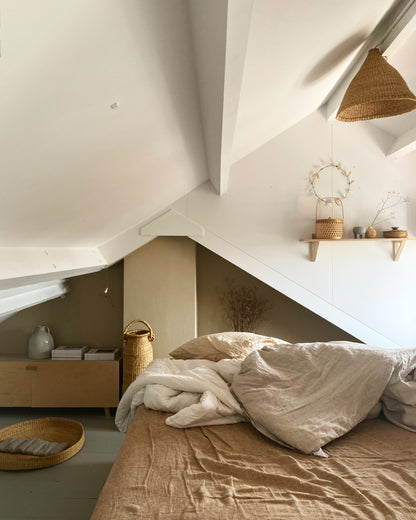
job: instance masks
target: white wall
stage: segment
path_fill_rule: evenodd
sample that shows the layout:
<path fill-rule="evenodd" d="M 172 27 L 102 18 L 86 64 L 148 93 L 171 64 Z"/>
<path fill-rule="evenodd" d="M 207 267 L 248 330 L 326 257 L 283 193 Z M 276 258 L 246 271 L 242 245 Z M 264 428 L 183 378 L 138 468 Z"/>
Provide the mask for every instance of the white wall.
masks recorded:
<path fill-rule="evenodd" d="M 411 156 L 396 162 L 386 159 L 383 150 L 388 148 L 392 139 L 388 134 L 365 123 L 327 125 L 320 111 L 315 113 L 234 165 L 231 174 L 229 191 L 222 197 L 217 196 L 207 183 L 174 205 L 176 209 L 205 227 L 205 236 L 196 240 L 365 342 L 383 345 L 412 345 L 416 340 L 416 307 L 414 303 L 416 284 L 416 241 L 407 244 L 399 262 L 392 262 L 391 243 L 353 242 L 321 244 L 316 263 L 308 261 L 308 247 L 298 239 L 309 237 L 314 230 L 315 200 L 307 191 L 308 179 L 312 169 L 330 160 L 333 149 L 333 159 L 352 172 L 354 191 L 345 202 L 345 220 L 346 236 L 352 236 L 352 226 L 369 224 L 374 215 L 378 204 L 388 191 L 395 189 L 416 202 L 416 184 Z M 396 222 L 383 224 L 382 230 L 395 223 L 408 230 L 411 237 L 416 233 L 415 204 L 405 206 L 396 212 Z"/>
<path fill-rule="evenodd" d="M 168 357 L 169 352 L 186 341 L 196 336 L 196 284 L 195 243 L 184 237 L 159 237 L 127 256 L 124 260 L 124 326 L 134 319 L 142 319 L 149 323 L 157 337 L 153 343 L 154 358 Z M 146 328 L 143 324 L 139 323 L 132 326 L 130 330 Z"/>

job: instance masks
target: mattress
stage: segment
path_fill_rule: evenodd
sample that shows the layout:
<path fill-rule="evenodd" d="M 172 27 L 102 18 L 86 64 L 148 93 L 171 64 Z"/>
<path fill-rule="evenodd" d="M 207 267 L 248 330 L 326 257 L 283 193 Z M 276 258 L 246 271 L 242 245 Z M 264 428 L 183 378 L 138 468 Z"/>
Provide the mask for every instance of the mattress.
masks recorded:
<path fill-rule="evenodd" d="M 149 410 L 142 405 L 138 410 L 96 505 L 92 520 L 156 519 L 171 520 L 217 520 L 341 519 L 410 520 L 416 518 L 416 435 L 380 418 L 363 422 L 347 434 L 326 446 L 327 459 L 294 452 L 269 440 L 247 423 L 179 429 L 165 425 L 167 413 Z"/>

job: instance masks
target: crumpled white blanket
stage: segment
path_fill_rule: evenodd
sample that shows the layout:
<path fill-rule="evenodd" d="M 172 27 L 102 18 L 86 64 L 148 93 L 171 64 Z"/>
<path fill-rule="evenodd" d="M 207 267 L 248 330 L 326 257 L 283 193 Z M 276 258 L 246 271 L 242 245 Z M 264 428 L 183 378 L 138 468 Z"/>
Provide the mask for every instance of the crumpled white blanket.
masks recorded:
<path fill-rule="evenodd" d="M 235 374 L 239 372 L 242 360 L 226 359 L 216 362 L 205 360 L 185 360 L 155 359 L 149 365 L 128 388 L 124 394 L 117 409 L 115 420 L 116 425 L 120 431 L 126 432 L 133 419 L 137 407 L 142 404 L 151 409 L 175 413 L 167 418 L 166 423 L 170 426 L 181 428 L 194 426 L 227 424 L 240 422 L 248 420 L 239 404 L 230 392 L 229 387 Z"/>

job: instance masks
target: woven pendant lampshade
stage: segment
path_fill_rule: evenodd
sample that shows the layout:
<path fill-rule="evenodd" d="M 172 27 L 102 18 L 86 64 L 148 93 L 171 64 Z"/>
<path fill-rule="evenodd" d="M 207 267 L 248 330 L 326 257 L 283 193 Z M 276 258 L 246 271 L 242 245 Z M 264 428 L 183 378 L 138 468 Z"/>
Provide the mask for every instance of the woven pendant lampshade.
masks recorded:
<path fill-rule="evenodd" d="M 385 60 L 378 49 L 374 48 L 370 50 L 366 59 L 358 72 L 351 82 L 344 96 L 336 117 L 337 120 L 348 122 L 360 121 L 393 116 L 409 112 L 416 108 L 416 97 L 410 90 L 399 72 Z"/>

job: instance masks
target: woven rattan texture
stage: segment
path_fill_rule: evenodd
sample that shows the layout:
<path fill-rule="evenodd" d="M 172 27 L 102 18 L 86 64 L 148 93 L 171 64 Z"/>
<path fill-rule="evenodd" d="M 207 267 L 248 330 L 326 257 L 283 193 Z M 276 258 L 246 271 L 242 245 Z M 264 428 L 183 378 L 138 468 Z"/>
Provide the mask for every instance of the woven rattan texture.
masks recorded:
<path fill-rule="evenodd" d="M 398 71 L 388 63 L 377 48 L 370 50 L 366 59 L 358 72 L 351 82 L 345 94 L 336 117 L 339 121 L 352 122 L 393 116 L 408 112 L 416 108 L 416 98 Z"/>
<path fill-rule="evenodd" d="M 315 235 L 317 239 L 342 239 L 344 230 L 344 223 L 343 219 L 335 219 L 329 218 L 327 219 L 320 219 L 316 220 L 316 230 Z"/>
<path fill-rule="evenodd" d="M 9 426 L 0 430 L 0 441 L 10 438 L 22 438 L 26 439 L 37 438 L 53 442 L 65 442 L 69 444 L 68 448 L 54 455 L 44 456 L 40 456 L 26 455 L 14 453 L 4 453 L 0 452 L 0 470 L 33 470 L 55 465 L 63 462 L 75 455 L 82 447 L 85 441 L 84 430 L 82 424 L 73 420 L 62 418 L 43 418 L 23 422 Z"/>
<path fill-rule="evenodd" d="M 154 339 L 154 334 L 149 324 L 142 320 L 134 320 L 128 324 L 124 330 L 123 337 L 124 344 L 123 353 L 123 379 L 122 392 L 124 393 L 128 387 L 147 366 L 153 359 L 153 349 L 151 343 Z M 131 325 L 138 322 L 142 323 L 147 326 L 148 330 L 136 330 L 128 331 Z"/>

